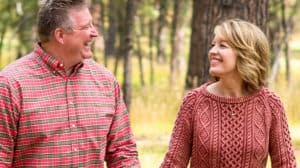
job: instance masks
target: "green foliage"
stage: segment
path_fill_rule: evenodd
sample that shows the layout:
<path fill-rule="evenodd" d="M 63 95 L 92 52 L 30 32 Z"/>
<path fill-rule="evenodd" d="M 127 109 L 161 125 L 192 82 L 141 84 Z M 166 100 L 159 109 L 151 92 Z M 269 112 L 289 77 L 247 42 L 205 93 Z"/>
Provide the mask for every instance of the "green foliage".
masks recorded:
<path fill-rule="evenodd" d="M 159 14 L 159 12 L 157 8 L 154 7 L 156 6 L 152 4 L 154 3 L 149 0 L 145 1 L 144 1 L 140 4 L 139 5 L 138 11 L 137 11 L 139 16 L 145 16 L 145 20 L 154 20 L 158 18 Z"/>
<path fill-rule="evenodd" d="M 35 41 L 35 31 L 33 28 L 36 24 L 36 15 L 38 8 L 38 1 L 36 0 L 27 1 L 23 0 L 10 0 L 12 1 L 4 0 L 6 1 L 1 1 L 0 6 L 0 12 L 1 10 L 0 19 L 0 32 L 4 31 L 3 36 L 7 39 L 5 45 L 8 45 L 5 47 L 9 49 L 12 47 L 18 49 L 17 54 L 22 55 L 31 51 L 33 41 Z M 17 39 L 16 44 L 13 40 Z M 17 56 L 9 56 L 14 58 Z"/>
<path fill-rule="evenodd" d="M 143 167 L 146 168 L 159 167 L 160 163 L 162 162 L 167 150 L 170 136 L 172 131 L 179 106 L 186 92 L 184 89 L 184 74 L 179 77 L 178 82 L 176 86 L 169 86 L 167 77 L 169 72 L 168 65 L 163 65 L 155 64 L 156 69 L 155 72 L 155 83 L 152 87 L 148 83 L 143 89 L 139 83 L 139 71 L 137 66 L 133 66 L 133 93 L 131 110 L 130 115 L 132 128 L 137 141 L 139 153 L 139 157 Z M 300 129 L 300 117 L 299 113 L 300 105 L 297 100 L 298 96 L 300 93 L 300 72 L 296 71 L 299 66 L 300 68 L 300 61 L 299 56 L 293 57 L 291 66 L 292 68 L 292 81 L 290 86 L 287 86 L 284 77 L 284 60 L 281 60 L 280 73 L 276 82 L 271 88 L 277 95 L 281 97 L 286 109 L 290 128 L 294 147 L 295 147 L 297 156 L 298 164 L 300 159 L 300 134 L 296 132 Z M 145 66 L 146 71 L 145 70 L 146 79 L 148 79 L 149 67 Z M 137 61 L 134 56 L 133 65 L 137 65 Z M 118 75 L 118 79 L 122 82 L 122 76 Z M 149 65 L 148 64 L 148 60 L 144 60 L 145 65 Z M 293 48 L 292 52 L 298 51 L 298 49 Z M 268 163 L 268 167 L 270 168 L 270 163 Z"/>
<path fill-rule="evenodd" d="M 169 64 L 155 64 L 155 83 L 150 85 L 149 76 L 150 72 L 149 62 L 146 58 L 149 51 L 147 34 L 141 38 L 142 50 L 145 55 L 143 61 L 146 86 L 141 88 L 140 82 L 138 65 L 136 57 L 133 58 L 132 77 L 132 103 L 130 115 L 132 127 L 136 138 L 141 161 L 143 168 L 149 168 L 158 167 L 162 160 L 168 147 L 169 139 L 174 123 L 179 106 L 185 93 L 184 87 L 185 67 L 183 69 L 175 86 L 169 86 Z M 12 55 L 17 53 L 16 50 L 20 49 L 23 54 L 32 48 L 32 43 L 35 39 L 32 27 L 36 22 L 36 16 L 38 5 L 37 0 L 0 0 L 0 33 L 3 29 L 7 29 L 7 33 L 5 36 L 5 43 L 3 56 L 0 61 L 1 67 L 5 66 L 8 62 L 13 61 Z M 293 59 L 291 67 L 296 69 L 292 69 L 292 85 L 286 86 L 284 75 L 284 66 L 282 63 L 280 74 L 272 88 L 282 99 L 285 105 L 287 111 L 290 124 L 292 130 L 297 130 L 300 126 L 300 117 L 299 113 L 300 105 L 297 101 L 300 94 L 300 74 L 296 68 L 300 67 L 299 58 L 300 60 L 300 43 L 295 45 L 291 53 Z M 157 21 L 159 14 L 159 10 L 156 5 L 161 0 L 144 0 L 139 4 L 138 15 L 142 17 L 141 21 L 147 25 L 151 19 Z M 112 2 L 116 3 L 116 11 L 106 11 L 104 24 L 107 25 L 109 12 L 115 12 L 121 21 L 124 21 L 126 5 L 126 0 L 119 0 L 115 1 L 103 0 L 105 6 L 108 7 L 108 2 Z M 192 2 L 187 0 L 184 6 L 183 15 L 190 19 L 191 11 L 189 4 Z M 186 38 L 187 42 L 184 44 L 189 44 L 190 30 L 189 19 L 185 20 Z M 167 1 L 168 10 L 166 16 L 169 24 L 170 23 L 172 11 L 172 1 Z M 123 76 L 122 67 L 123 63 L 120 61 L 118 71 L 117 78 L 122 84 Z M 16 10 L 16 2 L 22 2 L 22 7 L 23 15 L 18 14 Z M 300 147 L 300 135 L 296 137 L 293 142 L 298 150 Z M 273 6 L 271 9 L 277 17 L 280 15 L 278 7 Z M 114 71 L 114 59 L 110 59 L 108 68 Z M 189 46 L 184 47 L 184 60 L 187 60 Z M 271 27 L 276 25 L 274 21 L 270 21 Z M 290 4 L 296 3 L 296 0 L 289 0 Z M 170 53 L 170 47 L 166 47 L 167 53 Z M 102 58 L 103 54 L 95 53 Z M 300 153 L 298 152 L 297 158 L 300 159 Z M 300 31 L 300 26 L 294 30 Z M 300 18 L 296 18 L 298 23 Z M 136 30 L 141 30 L 138 26 Z"/>
<path fill-rule="evenodd" d="M 130 114 L 133 131 L 136 138 L 139 152 L 139 157 L 144 168 L 160 167 L 159 166 L 164 157 L 168 147 L 169 140 L 179 106 L 180 103 L 185 93 L 183 89 L 183 78 L 181 75 L 177 88 L 172 88 L 167 85 L 166 76 L 168 70 L 167 68 L 159 67 L 156 72 L 155 80 L 156 82 L 154 86 L 147 86 L 143 89 L 133 90 L 133 94 L 131 112 Z M 271 89 L 278 95 L 279 95 L 284 103 L 286 109 L 293 142 L 293 144 L 296 150 L 297 158 L 297 162 L 300 163 L 300 134 L 296 132 L 300 129 L 300 117 L 299 113 L 300 105 L 297 100 L 300 93 L 300 72 L 297 72 L 296 68 L 300 66 L 300 60 L 293 60 L 293 72 L 292 76 L 293 81 L 291 86 L 287 86 L 284 77 L 282 70 L 277 81 Z M 270 163 L 268 163 L 268 167 L 270 168 Z"/>
<path fill-rule="evenodd" d="M 296 69 L 300 67 L 300 59 L 296 58 L 291 60 L 292 73 L 291 84 L 289 85 L 286 83 L 285 76 L 284 64 L 281 64 L 280 74 L 278 76 L 275 83 L 271 86 L 274 91 L 281 97 L 285 106 L 288 116 L 290 122 L 293 123 L 300 123 L 300 117 L 299 113 L 300 105 L 298 101 L 297 102 L 298 97 L 300 94 L 300 72 Z M 283 63 L 284 60 L 280 61 Z"/>

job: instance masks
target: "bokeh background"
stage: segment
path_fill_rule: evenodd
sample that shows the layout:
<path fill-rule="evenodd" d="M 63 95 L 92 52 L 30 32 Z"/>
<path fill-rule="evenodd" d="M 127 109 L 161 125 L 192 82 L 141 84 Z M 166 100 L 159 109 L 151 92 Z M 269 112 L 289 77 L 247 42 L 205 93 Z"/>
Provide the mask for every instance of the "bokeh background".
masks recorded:
<path fill-rule="evenodd" d="M 93 46 L 94 58 L 99 64 L 105 66 L 113 72 L 123 87 L 124 98 L 130 112 L 131 125 L 137 142 L 140 160 L 143 168 L 150 168 L 159 167 L 167 150 L 170 136 L 179 106 L 185 94 L 191 89 L 197 87 L 208 79 L 207 66 L 207 54 L 212 36 L 213 27 L 219 22 L 228 18 L 238 17 L 256 23 L 268 36 L 271 46 L 271 68 L 269 86 L 276 94 L 280 96 L 285 106 L 298 165 L 300 164 L 300 119 L 299 111 L 300 107 L 300 16 L 299 0 L 222 0 L 218 1 L 210 0 L 203 1 L 199 0 L 119 0 L 115 1 L 103 0 L 88 0 L 95 25 L 100 33 Z M 36 33 L 36 16 L 41 1 L 35 0 L 0 0 L 0 69 L 33 50 L 33 44 L 38 41 Z"/>

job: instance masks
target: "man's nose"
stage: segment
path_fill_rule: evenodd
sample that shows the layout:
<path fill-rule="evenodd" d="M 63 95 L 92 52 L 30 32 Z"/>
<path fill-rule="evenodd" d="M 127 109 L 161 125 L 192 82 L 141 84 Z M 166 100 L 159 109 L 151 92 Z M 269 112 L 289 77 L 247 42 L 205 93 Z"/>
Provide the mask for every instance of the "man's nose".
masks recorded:
<path fill-rule="evenodd" d="M 97 30 L 93 24 L 92 23 L 90 32 L 92 37 L 97 37 L 99 34 Z"/>

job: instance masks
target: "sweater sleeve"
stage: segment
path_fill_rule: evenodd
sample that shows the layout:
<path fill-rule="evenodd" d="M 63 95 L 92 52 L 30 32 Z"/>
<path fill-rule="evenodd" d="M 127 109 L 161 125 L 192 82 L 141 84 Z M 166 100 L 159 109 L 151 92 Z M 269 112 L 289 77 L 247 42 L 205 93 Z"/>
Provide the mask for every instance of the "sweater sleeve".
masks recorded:
<path fill-rule="evenodd" d="M 271 159 L 272 164 L 272 168 L 296 168 L 296 164 L 294 152 L 292 148 L 291 139 L 287 121 L 286 113 L 284 109 L 283 104 L 280 100 L 279 98 L 274 95 L 271 95 L 269 101 L 270 99 L 270 104 L 272 115 L 272 120 L 270 132 L 270 138 L 269 151 Z"/>
<path fill-rule="evenodd" d="M 168 151 L 165 156 L 164 160 L 160 167 L 163 168 L 186 168 L 188 163 L 190 159 L 192 143 L 193 129 L 193 111 L 197 96 L 195 91 L 194 91 L 192 92 L 191 92 L 184 98 L 177 116 L 171 137 L 171 138 Z"/>

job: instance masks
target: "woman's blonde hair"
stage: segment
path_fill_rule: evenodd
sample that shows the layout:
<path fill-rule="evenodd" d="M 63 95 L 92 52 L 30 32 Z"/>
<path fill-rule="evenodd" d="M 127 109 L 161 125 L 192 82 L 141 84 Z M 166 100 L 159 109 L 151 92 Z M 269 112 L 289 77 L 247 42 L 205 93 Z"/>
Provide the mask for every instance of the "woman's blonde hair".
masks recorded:
<path fill-rule="evenodd" d="M 236 51 L 237 55 L 237 70 L 242 78 L 245 89 L 249 92 L 254 92 L 258 90 L 263 86 L 266 85 L 268 75 L 269 67 L 269 43 L 265 34 L 255 25 L 246 21 L 238 19 L 232 19 L 223 22 L 215 27 L 214 34 L 221 37 Z"/>

